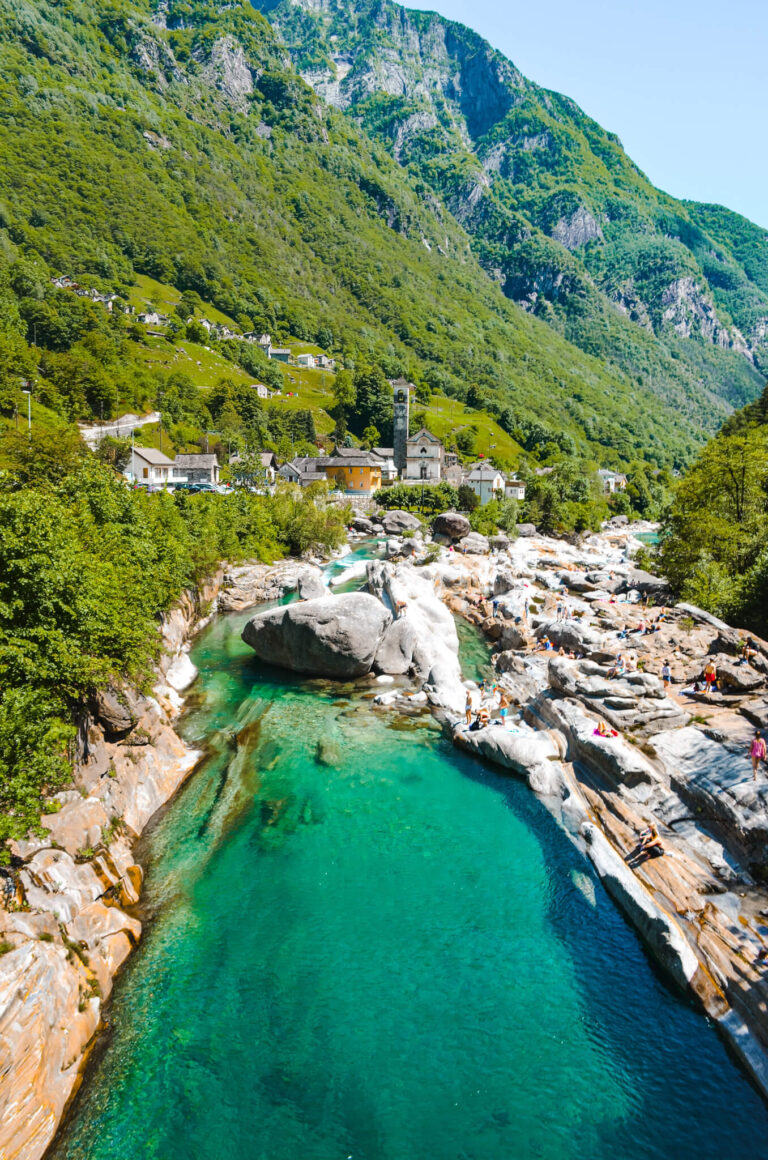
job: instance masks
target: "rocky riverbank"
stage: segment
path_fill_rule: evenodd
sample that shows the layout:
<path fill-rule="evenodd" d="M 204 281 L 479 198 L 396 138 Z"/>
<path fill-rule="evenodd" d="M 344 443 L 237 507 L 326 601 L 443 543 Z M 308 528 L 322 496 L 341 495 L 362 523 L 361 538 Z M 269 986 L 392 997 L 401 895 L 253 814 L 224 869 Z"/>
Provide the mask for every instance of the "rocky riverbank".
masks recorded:
<path fill-rule="evenodd" d="M 441 717 L 456 744 L 524 777 L 585 851 L 607 889 L 672 979 L 689 990 L 725 1031 L 764 1092 L 768 1095 L 768 890 L 768 780 L 764 766 L 754 780 L 748 750 L 756 725 L 768 721 L 768 644 L 753 639 L 754 652 L 747 662 L 740 657 L 743 635 L 696 608 L 670 605 L 665 583 L 635 568 L 631 556 L 641 546 L 630 528 L 614 526 L 577 544 L 537 536 L 529 527 L 516 539 L 479 537 L 455 514 L 440 516 L 426 536 L 405 513 L 387 513 L 385 560 L 369 563 L 367 586 L 388 614 L 373 618 L 363 596 L 333 617 L 333 598 L 321 601 L 325 645 L 345 653 L 345 663 L 393 683 L 376 697 L 377 707 L 412 712 L 427 704 Z M 480 627 L 492 645 L 499 689 L 491 696 L 461 678 L 456 628 L 445 607 Z M 483 704 L 492 718 L 489 726 L 469 731 L 463 715 L 468 691 L 476 714 Z M 656 825 L 664 855 L 650 856 L 641 847 L 642 835 Z M 706 695 L 698 684 L 709 661 L 716 665 L 719 690 Z M 501 690 L 512 705 L 502 723 L 497 706 Z M 303 633 L 313 621 L 312 601 L 302 611 Z M 333 675 L 319 654 L 313 672 Z M 669 661 L 670 680 L 662 681 L 663 662 Z M 370 530 L 367 519 L 359 520 L 361 535 Z"/>
<path fill-rule="evenodd" d="M 77 1087 L 117 973 L 141 938 L 141 924 L 136 915 L 143 876 L 132 849 L 153 814 L 170 800 L 201 757 L 178 736 L 173 725 L 184 705 L 183 694 L 197 675 L 187 653 L 189 639 L 206 624 L 217 609 L 230 610 L 280 598 L 300 584 L 311 586 L 322 575 L 317 564 L 287 560 L 273 566 L 247 565 L 220 572 L 198 590 L 187 592 L 162 623 L 163 653 L 151 695 L 128 688 L 106 688 L 84 709 L 79 725 L 78 750 L 72 788 L 56 795 L 41 823 L 47 834 L 12 843 L 12 864 L 0 880 L 4 890 L 0 905 L 0 1153 L 1 1160 L 36 1160 L 44 1154 Z"/>

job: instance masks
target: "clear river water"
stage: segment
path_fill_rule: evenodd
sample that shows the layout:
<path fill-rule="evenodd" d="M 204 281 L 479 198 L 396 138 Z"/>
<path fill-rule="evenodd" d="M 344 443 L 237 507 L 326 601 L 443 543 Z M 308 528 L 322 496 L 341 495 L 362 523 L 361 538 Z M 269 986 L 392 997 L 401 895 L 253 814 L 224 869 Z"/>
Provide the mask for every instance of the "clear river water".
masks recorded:
<path fill-rule="evenodd" d="M 182 726 L 188 740 L 206 748 L 207 759 L 142 841 L 149 868 L 144 901 L 145 937 L 119 980 L 109 1012 L 110 1027 L 56 1147 L 55 1160 L 626 1160 L 768 1157 L 768 1111 L 705 1018 L 664 984 L 575 847 L 525 786 L 456 751 L 428 718 L 407 719 L 374 710 L 362 690 L 297 679 L 259 664 L 239 637 L 250 613 L 220 617 L 198 639 L 192 654 L 201 674 Z M 468 672 L 482 664 L 485 646 L 462 630 Z"/>

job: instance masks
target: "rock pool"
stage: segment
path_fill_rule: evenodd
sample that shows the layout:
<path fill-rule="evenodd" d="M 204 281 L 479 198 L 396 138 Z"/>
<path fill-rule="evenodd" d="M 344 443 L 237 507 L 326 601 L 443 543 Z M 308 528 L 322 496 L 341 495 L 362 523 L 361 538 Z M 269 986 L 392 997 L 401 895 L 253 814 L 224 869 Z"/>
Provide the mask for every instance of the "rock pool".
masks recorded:
<path fill-rule="evenodd" d="M 427 717 L 406 720 L 374 710 L 359 690 L 295 679 L 259 664 L 239 637 L 248 613 L 219 618 L 200 636 L 192 655 L 202 674 L 182 729 L 189 740 L 208 746 L 209 758 L 143 840 L 150 865 L 145 894 L 146 935 L 117 986 L 107 1035 L 53 1154 L 60 1160 L 524 1160 L 768 1157 L 768 1112 L 707 1021 L 658 978 L 635 937 L 595 881 L 587 864 L 528 789 L 455 751 Z"/>

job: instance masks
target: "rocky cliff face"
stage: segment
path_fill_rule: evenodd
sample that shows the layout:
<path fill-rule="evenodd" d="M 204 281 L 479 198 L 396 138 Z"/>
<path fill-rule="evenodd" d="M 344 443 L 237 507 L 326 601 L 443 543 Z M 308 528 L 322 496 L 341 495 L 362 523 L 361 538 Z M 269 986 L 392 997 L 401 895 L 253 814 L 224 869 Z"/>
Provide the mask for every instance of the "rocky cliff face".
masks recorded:
<path fill-rule="evenodd" d="M 753 281 L 736 252 L 709 239 L 684 205 L 656 191 L 623 151 L 619 140 L 588 118 L 571 100 L 535 86 L 475 32 L 434 14 L 407 10 L 388 0 L 284 0 L 263 6 L 304 78 L 324 100 L 351 113 L 386 143 L 398 161 L 416 168 L 475 238 L 478 255 L 509 296 L 566 330 L 567 335 L 594 353 L 600 330 L 613 331 L 604 353 L 625 343 L 624 318 L 663 338 L 668 334 L 721 351 L 735 351 L 768 370 L 765 329 L 768 318 L 768 290 Z M 650 237 L 664 252 L 663 274 L 648 278 L 639 236 Z M 631 310 L 620 300 L 613 271 L 617 264 L 634 289 Z M 711 286 L 706 277 L 714 261 L 721 267 Z M 585 297 L 596 324 L 585 327 Z M 579 275 L 574 277 L 569 255 L 575 256 Z"/>

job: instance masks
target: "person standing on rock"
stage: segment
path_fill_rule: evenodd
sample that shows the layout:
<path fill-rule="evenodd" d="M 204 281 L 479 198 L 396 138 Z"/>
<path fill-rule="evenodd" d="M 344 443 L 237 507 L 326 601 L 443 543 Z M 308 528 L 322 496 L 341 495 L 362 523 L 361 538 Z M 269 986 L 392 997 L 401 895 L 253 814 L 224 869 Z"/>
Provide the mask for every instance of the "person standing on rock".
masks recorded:
<path fill-rule="evenodd" d="M 473 703 L 471 690 L 468 690 L 466 698 L 465 709 L 466 723 L 468 727 L 471 724 L 472 718 Z"/>
<path fill-rule="evenodd" d="M 760 761 L 766 761 L 766 742 L 760 731 L 757 731 L 751 745 L 750 754 L 752 762 L 753 774 L 753 780 L 757 781 L 757 775 Z"/>
<path fill-rule="evenodd" d="M 704 677 L 706 689 L 706 694 L 710 695 L 712 691 L 717 685 L 717 671 L 713 662 L 709 661 L 704 670 Z"/>
<path fill-rule="evenodd" d="M 662 666 L 661 674 L 664 690 L 668 690 L 671 685 L 671 668 L 668 660 L 665 660 Z"/>

